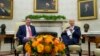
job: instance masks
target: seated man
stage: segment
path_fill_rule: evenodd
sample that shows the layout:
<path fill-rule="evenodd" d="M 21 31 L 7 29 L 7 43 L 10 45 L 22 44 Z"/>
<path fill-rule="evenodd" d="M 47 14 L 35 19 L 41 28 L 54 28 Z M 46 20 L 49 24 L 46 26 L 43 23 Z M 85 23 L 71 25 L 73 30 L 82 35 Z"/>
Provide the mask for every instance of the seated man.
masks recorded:
<path fill-rule="evenodd" d="M 79 44 L 79 40 L 81 35 L 80 27 L 76 26 L 75 27 L 75 23 L 74 19 L 70 19 L 69 22 L 70 26 L 65 29 L 62 33 L 61 35 L 62 39 L 68 49 L 68 45 L 70 45 Z M 68 56 L 69 56 L 69 55 L 68 54 Z"/>
<path fill-rule="evenodd" d="M 26 42 L 31 39 L 31 38 L 36 36 L 36 31 L 34 26 L 30 25 L 31 21 L 29 17 L 26 17 L 26 22 L 25 20 L 26 24 L 27 25 L 23 25 L 19 26 L 18 33 L 17 31 L 16 38 L 17 36 L 20 42 L 20 44 L 26 45 L 25 44 Z M 24 49 L 24 53 L 25 55 L 25 51 Z"/>

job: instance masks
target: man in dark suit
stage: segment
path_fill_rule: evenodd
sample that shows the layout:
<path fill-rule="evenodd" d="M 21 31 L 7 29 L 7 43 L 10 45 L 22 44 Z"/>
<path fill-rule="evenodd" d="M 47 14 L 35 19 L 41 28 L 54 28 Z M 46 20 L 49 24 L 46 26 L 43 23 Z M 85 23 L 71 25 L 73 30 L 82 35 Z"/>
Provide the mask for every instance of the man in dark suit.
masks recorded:
<path fill-rule="evenodd" d="M 26 17 L 26 25 L 23 25 L 19 26 L 18 33 L 17 31 L 16 37 L 18 37 L 19 41 L 20 39 L 21 44 L 25 43 L 25 41 L 31 39 L 31 37 L 35 37 L 36 35 L 36 31 L 34 26 L 30 25 L 31 23 L 31 19 L 28 17 Z"/>
<path fill-rule="evenodd" d="M 16 38 L 17 36 L 21 45 L 22 43 L 24 47 L 25 45 L 25 43 L 36 36 L 36 31 L 34 26 L 30 25 L 31 21 L 29 17 L 26 17 L 26 25 L 23 25 L 19 26 L 18 33 L 17 31 Z M 25 55 L 25 51 L 24 49 L 24 53 Z"/>
<path fill-rule="evenodd" d="M 70 26 L 68 27 L 62 32 L 61 37 L 62 37 L 62 39 L 67 48 L 68 48 L 68 45 L 74 45 L 74 44 L 79 44 L 79 40 L 81 35 L 80 27 L 77 26 L 76 27 L 74 22 L 75 22 L 74 19 L 71 19 L 69 21 Z M 67 53 L 67 56 L 70 56 L 69 53 Z M 69 52 L 69 51 L 68 52 Z"/>
<path fill-rule="evenodd" d="M 10 15 L 6 9 L 5 10 L 5 6 L 4 3 L 0 3 L 0 16 L 10 16 Z"/>

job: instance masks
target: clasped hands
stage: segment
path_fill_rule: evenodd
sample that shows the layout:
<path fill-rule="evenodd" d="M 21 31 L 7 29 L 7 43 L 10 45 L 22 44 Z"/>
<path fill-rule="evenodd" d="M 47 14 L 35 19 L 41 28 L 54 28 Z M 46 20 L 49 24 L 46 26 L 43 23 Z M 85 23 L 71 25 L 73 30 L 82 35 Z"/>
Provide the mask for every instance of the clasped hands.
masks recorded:
<path fill-rule="evenodd" d="M 29 37 L 24 37 L 24 40 L 31 40 L 31 39 L 35 38 L 35 36 L 31 36 Z"/>
<path fill-rule="evenodd" d="M 73 29 L 71 28 L 69 28 L 63 31 L 64 32 L 65 32 L 69 30 L 72 34 L 73 33 Z"/>

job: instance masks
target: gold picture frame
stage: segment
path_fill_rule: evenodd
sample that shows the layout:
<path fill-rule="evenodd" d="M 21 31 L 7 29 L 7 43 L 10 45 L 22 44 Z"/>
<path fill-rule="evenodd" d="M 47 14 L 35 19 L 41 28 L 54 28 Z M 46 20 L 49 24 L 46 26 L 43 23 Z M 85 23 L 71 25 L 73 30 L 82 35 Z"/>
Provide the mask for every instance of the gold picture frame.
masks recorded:
<path fill-rule="evenodd" d="M 34 0 L 34 12 L 37 13 L 57 13 L 58 11 L 58 0 Z"/>
<path fill-rule="evenodd" d="M 13 17 L 13 0 L 0 0 L 0 19 L 12 19 Z"/>
<path fill-rule="evenodd" d="M 96 19 L 97 17 L 97 1 L 95 0 L 90 0 L 86 1 L 87 0 L 83 1 L 79 1 L 78 4 L 78 18 L 79 20 L 83 20 Z"/>

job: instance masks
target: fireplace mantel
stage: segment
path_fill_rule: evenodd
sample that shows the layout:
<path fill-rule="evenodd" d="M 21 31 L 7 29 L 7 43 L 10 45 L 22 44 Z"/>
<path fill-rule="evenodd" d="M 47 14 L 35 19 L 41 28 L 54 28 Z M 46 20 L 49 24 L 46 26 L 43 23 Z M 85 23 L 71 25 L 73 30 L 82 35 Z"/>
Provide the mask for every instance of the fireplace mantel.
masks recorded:
<path fill-rule="evenodd" d="M 37 26 L 46 27 L 44 26 L 48 27 L 59 26 L 63 25 L 63 23 L 67 23 L 67 20 L 54 20 L 56 21 L 52 20 L 32 20 L 32 25 Z"/>
<path fill-rule="evenodd" d="M 32 22 L 37 23 L 60 23 L 67 22 L 67 20 L 32 20 Z"/>

